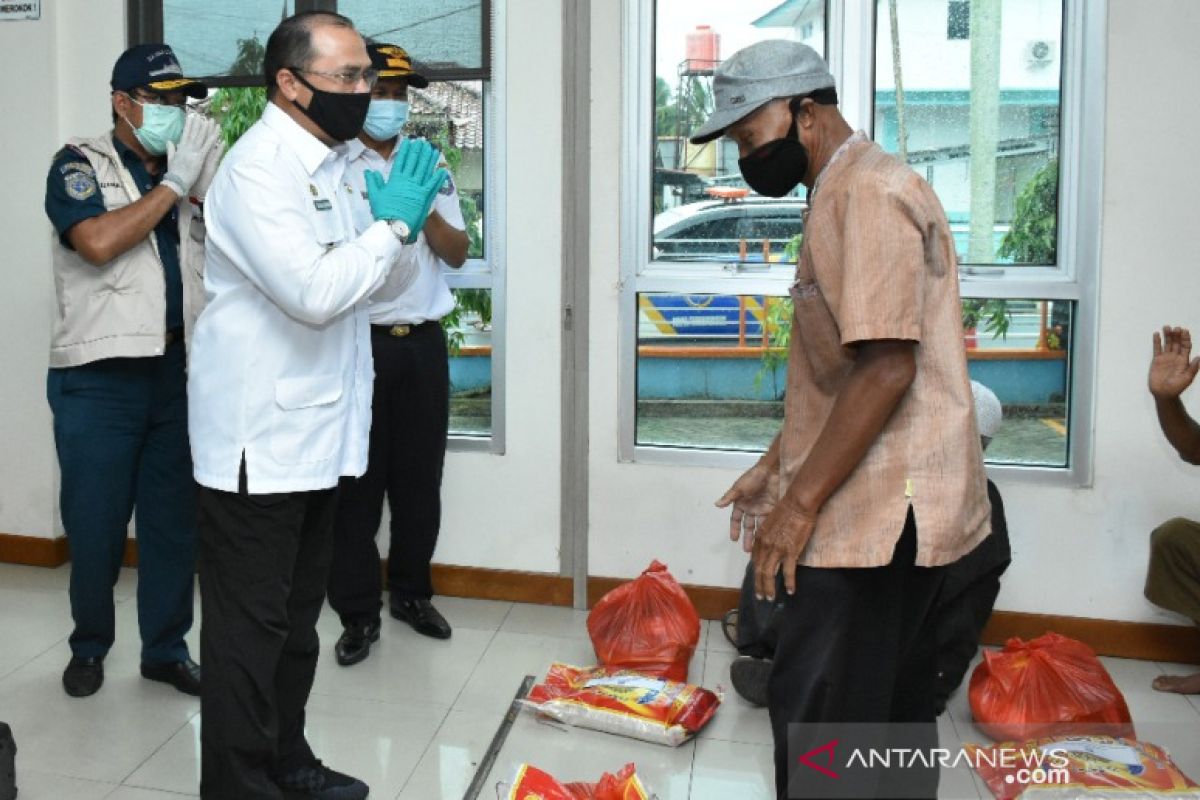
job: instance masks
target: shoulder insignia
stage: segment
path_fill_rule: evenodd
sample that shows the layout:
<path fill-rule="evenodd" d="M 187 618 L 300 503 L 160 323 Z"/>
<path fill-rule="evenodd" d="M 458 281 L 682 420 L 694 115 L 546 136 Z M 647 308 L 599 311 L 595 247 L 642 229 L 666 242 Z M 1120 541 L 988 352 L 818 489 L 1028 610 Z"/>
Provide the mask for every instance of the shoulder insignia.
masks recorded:
<path fill-rule="evenodd" d="M 83 161 L 69 161 L 60 165 L 59 169 L 62 174 L 67 174 L 73 172 L 78 172 L 90 175 L 94 175 L 94 170 L 90 163 Z"/>
<path fill-rule="evenodd" d="M 446 179 L 439 191 L 441 195 L 448 196 L 452 195 L 456 191 L 456 187 L 454 183 L 453 176 L 448 174 Z"/>
<path fill-rule="evenodd" d="M 64 178 L 65 189 L 68 195 L 77 201 L 83 201 L 93 196 L 97 190 L 97 183 L 94 175 L 89 172 L 74 171 L 67 174 Z"/>

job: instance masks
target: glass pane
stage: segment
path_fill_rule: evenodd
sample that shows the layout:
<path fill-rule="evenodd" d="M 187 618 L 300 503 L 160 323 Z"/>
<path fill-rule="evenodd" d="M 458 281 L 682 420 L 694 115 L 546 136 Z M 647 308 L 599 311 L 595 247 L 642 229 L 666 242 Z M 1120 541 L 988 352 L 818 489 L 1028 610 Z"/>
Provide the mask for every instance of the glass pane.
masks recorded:
<path fill-rule="evenodd" d="M 644 293 L 638 295 L 637 445 L 762 452 L 781 427 L 786 380 L 786 349 L 790 338 L 791 302 L 781 297 Z M 1068 451 L 1068 398 L 1073 304 L 1067 301 L 968 299 L 963 301 L 964 340 L 970 376 L 993 391 L 1001 402 L 1004 417 L 986 452 L 987 463 L 1066 467 Z"/>
<path fill-rule="evenodd" d="M 449 431 L 451 435 L 489 438 L 492 432 L 492 323 L 491 291 L 486 289 L 454 289 L 457 304 L 455 310 L 442 320 L 449 346 L 451 391 Z"/>
<path fill-rule="evenodd" d="M 484 4 L 479 0 L 406 0 L 402 3 L 391 0 L 337 0 L 338 11 L 354 20 L 356 27 L 367 38 L 403 46 L 417 62 L 434 72 L 484 69 L 483 26 Z"/>
<path fill-rule="evenodd" d="M 1073 304 L 1068 301 L 963 299 L 964 335 L 971 378 L 993 390 L 1002 404 L 1003 419 L 986 452 L 987 463 L 1064 467 L 1068 465 L 1069 415 L 1068 402 Z"/>
<path fill-rule="evenodd" d="M 163 0 L 164 39 L 174 48 L 187 75 L 214 76 L 261 74 L 262 50 L 270 34 L 282 19 L 295 13 L 295 0 L 272 2 L 237 0 Z M 403 4 L 381 0 L 338 0 L 337 11 L 351 18 L 364 36 L 402 45 L 430 74 L 486 69 L 483 33 L 484 7 L 482 0 L 407 0 Z"/>
<path fill-rule="evenodd" d="M 268 3 L 239 0 L 163 0 L 163 17 L 164 39 L 174 49 L 186 76 L 262 75 L 262 54 L 267 39 L 280 21 L 295 12 L 295 0 Z"/>
<path fill-rule="evenodd" d="M 737 146 L 723 138 L 697 147 L 686 140 L 707 118 L 712 109 L 711 83 L 713 70 L 725 57 L 755 42 L 775 38 L 797 39 L 825 53 L 826 3 L 815 0 L 747 0 L 738 4 L 721 0 L 657 0 L 655 14 L 655 127 L 653 185 L 653 258 L 668 261 L 699 261 L 752 264 L 790 274 L 789 245 L 799 234 L 805 188 L 799 187 L 793 196 L 780 199 L 761 198 L 750 191 L 739 174 Z"/>
<path fill-rule="evenodd" d="M 638 334 L 636 443 L 640 445 L 743 451 L 764 451 L 779 429 L 783 413 L 787 327 L 779 323 L 790 318 L 791 303 L 779 297 L 645 293 L 638 295 Z"/>
<path fill-rule="evenodd" d="M 1059 127 L 1063 17 L 1063 0 L 877 0 L 875 139 L 886 149 L 901 156 L 933 186 L 946 209 L 962 263 L 1056 265 Z"/>
<path fill-rule="evenodd" d="M 468 254 L 471 258 L 485 258 L 484 197 L 485 161 L 484 138 L 484 84 L 479 81 L 443 81 L 431 83 L 426 89 L 408 88 L 411 106 L 410 119 L 405 129 L 405 135 L 426 137 L 443 150 L 455 180 L 470 242 Z"/>

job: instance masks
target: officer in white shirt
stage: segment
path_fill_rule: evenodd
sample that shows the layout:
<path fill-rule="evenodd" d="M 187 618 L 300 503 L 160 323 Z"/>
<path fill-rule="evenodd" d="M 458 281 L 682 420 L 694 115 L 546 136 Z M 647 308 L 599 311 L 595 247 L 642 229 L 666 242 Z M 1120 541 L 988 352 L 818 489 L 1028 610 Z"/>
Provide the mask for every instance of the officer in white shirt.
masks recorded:
<path fill-rule="evenodd" d="M 393 272 L 409 268 L 401 255 L 411 231 L 420 230 L 446 175 L 435 171 L 438 154 L 427 142 L 411 142 L 388 181 L 373 180 L 369 200 L 376 220 L 356 234 L 346 173 L 346 145 L 361 129 L 376 76 L 362 39 L 348 18 L 328 12 L 306 12 L 284 20 L 268 39 L 264 62 L 269 101 L 262 118 L 230 149 L 213 182 L 205 206 L 208 235 L 205 282 L 208 303 L 196 323 L 189 373 L 190 425 L 198 493 L 202 610 L 201 653 L 206 665 L 201 689 L 201 797 L 229 799 L 297 797 L 360 800 L 369 792 L 364 783 L 323 766 L 304 739 L 304 710 L 315 673 L 319 644 L 315 628 L 327 583 L 338 478 L 363 474 L 366 464 L 372 379 L 366 299 Z"/>
<path fill-rule="evenodd" d="M 447 347 L 440 319 L 454 309 L 455 302 L 443 274 L 444 267 L 459 267 L 465 262 L 469 241 L 453 180 L 446 180 L 414 246 L 404 256 L 413 260 L 413 270 L 396 270 L 370 299 L 371 342 L 376 376 L 368 468 L 363 477 L 342 479 L 335 525 L 335 545 L 328 594 L 345 628 L 335 647 L 336 660 L 344 667 L 364 660 L 380 632 L 381 593 L 380 554 L 376 541 L 386 492 L 391 514 L 389 555 L 387 565 L 391 615 L 410 624 L 418 633 L 442 640 L 451 637 L 451 627 L 432 604 L 431 563 L 440 528 L 440 494 L 449 414 L 449 373 Z M 361 231 L 374 221 L 366 197 L 365 175 L 369 170 L 388 175 L 396 163 L 401 130 L 408 116 L 408 87 L 428 87 L 428 80 L 415 71 L 406 50 L 392 44 L 370 43 L 367 49 L 379 74 L 364 127 L 357 141 L 350 143 L 348 178 L 356 190 L 355 225 Z"/>

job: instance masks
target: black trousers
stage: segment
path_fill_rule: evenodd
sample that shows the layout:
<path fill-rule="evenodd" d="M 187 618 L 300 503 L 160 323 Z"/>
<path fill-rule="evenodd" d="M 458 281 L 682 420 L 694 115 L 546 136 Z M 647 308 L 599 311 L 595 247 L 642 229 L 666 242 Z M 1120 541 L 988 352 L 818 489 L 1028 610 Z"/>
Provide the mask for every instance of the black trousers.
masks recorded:
<path fill-rule="evenodd" d="M 440 323 L 434 321 L 415 327 L 408 336 L 395 337 L 373 328 L 372 345 L 375 374 L 367 472 L 359 479 L 342 479 L 335 526 L 335 548 L 328 590 L 330 604 L 346 625 L 379 619 L 381 607 L 380 551 L 376 542 L 385 494 L 391 515 L 387 581 L 394 600 L 432 597 L 431 566 L 441 523 L 441 490 L 449 411 L 449 369 L 446 342 Z"/>
<path fill-rule="evenodd" d="M 791 723 L 878 723 L 895 722 L 928 724 L 925 740 L 932 745 L 937 741 L 933 696 L 936 667 L 936 631 L 933 607 L 945 569 L 915 567 L 917 533 L 911 509 L 891 563 L 885 567 L 844 569 L 797 567 L 796 593 L 789 597 L 779 588 L 785 606 L 778 615 L 778 643 L 768 687 L 768 706 L 774 739 L 777 798 L 788 798 L 789 767 L 788 728 Z M 936 797 L 937 769 L 922 778 L 929 797 Z M 806 744 L 814 748 L 824 743 L 815 741 Z"/>
<path fill-rule="evenodd" d="M 198 496 L 202 614 L 201 655 L 204 670 L 201 700 L 201 796 L 207 800 L 252 800 L 283 797 L 273 777 L 309 763 L 315 758 L 304 735 L 305 709 L 314 678 L 320 646 L 316 626 L 322 606 L 332 552 L 332 526 L 336 503 L 336 490 L 259 495 L 246 494 L 244 470 L 240 492 L 230 493 L 200 487 Z"/>

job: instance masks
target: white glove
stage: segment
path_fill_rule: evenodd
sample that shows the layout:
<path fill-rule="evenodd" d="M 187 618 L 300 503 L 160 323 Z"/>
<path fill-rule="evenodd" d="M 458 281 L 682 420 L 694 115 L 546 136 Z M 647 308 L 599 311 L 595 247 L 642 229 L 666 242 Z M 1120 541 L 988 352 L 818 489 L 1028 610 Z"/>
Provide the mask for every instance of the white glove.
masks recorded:
<path fill-rule="evenodd" d="M 209 151 L 220 135 L 220 130 L 216 123 L 196 113 L 189 113 L 186 118 L 179 144 L 168 143 L 167 160 L 167 171 L 161 181 L 181 197 L 186 197 L 202 171 Z"/>
<path fill-rule="evenodd" d="M 200 172 L 190 191 L 189 195 L 203 202 L 224 154 L 224 142 L 218 127 L 218 135 L 206 153 Z"/>

